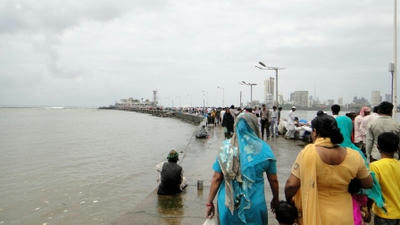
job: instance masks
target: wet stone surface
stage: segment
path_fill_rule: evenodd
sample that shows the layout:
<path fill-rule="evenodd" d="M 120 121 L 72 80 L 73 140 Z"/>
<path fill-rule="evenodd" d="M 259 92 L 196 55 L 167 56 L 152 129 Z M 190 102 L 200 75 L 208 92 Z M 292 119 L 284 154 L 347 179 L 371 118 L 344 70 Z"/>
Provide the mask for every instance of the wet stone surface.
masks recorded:
<path fill-rule="evenodd" d="M 217 127 L 209 127 L 208 130 L 211 136 L 207 139 L 198 139 L 192 138 L 185 150 L 184 157 L 181 164 L 184 170 L 184 176 L 187 178 L 189 185 L 183 193 L 175 196 L 158 196 L 155 190 L 138 205 L 134 207 L 127 213 L 121 216 L 111 224 L 119 225 L 142 224 L 159 224 L 178 225 L 201 224 L 205 221 L 205 205 L 208 195 L 212 172 L 212 165 L 215 161 L 217 153 L 224 138 L 223 129 L 217 125 Z M 280 188 L 280 199 L 284 201 L 284 194 L 283 190 L 286 180 L 290 173 L 291 166 L 298 153 L 305 146 L 302 141 L 287 140 L 282 137 L 266 139 L 270 145 L 277 159 L 278 176 Z M 269 207 L 272 196 L 268 181 L 265 178 L 265 194 L 268 211 L 269 224 L 278 224 L 273 215 Z M 204 180 L 204 190 L 197 190 L 196 184 L 198 180 Z"/>

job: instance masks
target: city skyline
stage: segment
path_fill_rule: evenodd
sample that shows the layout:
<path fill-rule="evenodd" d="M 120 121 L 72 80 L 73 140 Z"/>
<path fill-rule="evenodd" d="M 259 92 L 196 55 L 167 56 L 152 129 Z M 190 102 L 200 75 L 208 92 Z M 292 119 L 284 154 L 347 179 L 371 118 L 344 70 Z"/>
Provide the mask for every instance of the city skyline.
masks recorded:
<path fill-rule="evenodd" d="M 330 0 L 290 0 L 282 2 L 256 0 L 251 3 L 224 1 L 190 1 L 166 0 L 132 1 L 122 0 L 117 3 L 87 0 L 63 2 L 56 2 L 48 0 L 30 1 L 25 0 L 15 1 L 7 0 L 0 3 L 0 43 L 2 50 L 0 54 L 0 105 L 97 106 L 112 104 L 119 99 L 129 97 L 151 99 L 153 90 L 158 90 L 159 104 L 169 104 L 173 101 L 183 104 L 202 105 L 204 97 L 209 105 L 239 105 L 240 92 L 244 103 L 250 100 L 250 87 L 238 84 L 242 81 L 258 84 L 253 87 L 253 99 L 264 102 L 264 79 L 275 78 L 275 71 L 254 68 L 260 61 L 271 67 L 285 67 L 279 74 L 278 94 L 288 99 L 293 91 L 305 90 L 322 100 L 343 98 L 343 102 L 350 102 L 354 96 L 362 96 L 370 100 L 370 91 L 379 90 L 384 99 L 391 89 L 391 77 L 387 65 L 392 61 L 393 49 L 393 6 L 391 2 Z"/>

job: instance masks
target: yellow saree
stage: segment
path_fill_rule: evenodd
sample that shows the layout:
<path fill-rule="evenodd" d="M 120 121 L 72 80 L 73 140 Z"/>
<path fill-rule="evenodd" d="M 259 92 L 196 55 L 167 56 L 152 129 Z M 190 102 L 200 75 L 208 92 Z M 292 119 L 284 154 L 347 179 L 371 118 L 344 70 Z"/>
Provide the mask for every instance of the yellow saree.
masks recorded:
<path fill-rule="evenodd" d="M 292 168 L 292 174 L 300 179 L 301 184 L 299 189 L 294 197 L 295 204 L 300 213 L 299 218 L 300 224 L 309 225 L 354 225 L 351 195 L 347 191 L 350 180 L 356 177 L 360 179 L 366 178 L 369 174 L 368 170 L 365 166 L 363 159 L 358 152 L 347 148 L 345 159 L 339 165 L 329 165 L 322 161 L 316 149 L 316 146 L 331 147 L 333 146 L 329 138 L 317 138 L 314 143 L 306 146 L 299 154 Z"/>

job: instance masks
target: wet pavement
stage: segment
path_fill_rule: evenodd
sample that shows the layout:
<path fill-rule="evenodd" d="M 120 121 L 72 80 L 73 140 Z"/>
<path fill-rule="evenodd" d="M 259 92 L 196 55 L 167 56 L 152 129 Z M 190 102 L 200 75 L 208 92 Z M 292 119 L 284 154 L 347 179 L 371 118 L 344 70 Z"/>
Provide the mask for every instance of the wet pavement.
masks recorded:
<path fill-rule="evenodd" d="M 185 153 L 181 165 L 184 170 L 184 175 L 187 179 L 189 184 L 188 188 L 182 194 L 175 196 L 158 196 L 155 190 L 131 211 L 122 216 L 112 223 L 116 225 L 146 224 L 173 225 L 203 224 L 205 220 L 205 203 L 207 199 L 212 175 L 212 165 L 215 161 L 217 153 L 224 138 L 223 130 L 218 124 L 215 128 L 212 126 L 208 128 L 210 135 L 209 139 L 198 139 L 192 138 L 184 151 Z M 304 142 L 301 141 L 287 140 L 282 137 L 267 139 L 277 159 L 277 164 L 280 193 L 280 200 L 284 200 L 284 194 L 283 190 L 286 180 L 290 173 L 290 168 L 298 153 L 304 146 Z M 268 181 L 265 177 L 265 195 L 269 212 L 269 224 L 278 224 L 270 210 L 269 206 L 272 196 Z M 204 181 L 204 190 L 197 190 L 196 185 L 198 180 Z"/>

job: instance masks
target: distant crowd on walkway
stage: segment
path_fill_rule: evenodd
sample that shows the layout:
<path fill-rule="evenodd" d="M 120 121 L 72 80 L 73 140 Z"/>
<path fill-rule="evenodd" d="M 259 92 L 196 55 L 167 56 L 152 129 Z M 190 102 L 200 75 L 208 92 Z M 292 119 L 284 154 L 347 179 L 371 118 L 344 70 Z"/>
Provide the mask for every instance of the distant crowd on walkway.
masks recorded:
<path fill-rule="evenodd" d="M 400 172 L 399 151 L 400 123 L 396 118 L 392 118 L 393 105 L 389 102 L 382 102 L 371 110 L 369 107 L 362 107 L 359 113 L 350 113 L 340 115 L 340 105 L 332 105 L 330 114 L 319 110 L 311 122 L 302 123 L 296 115 L 296 107 L 292 107 L 283 129 L 280 115 L 281 109 L 274 106 L 270 112 L 264 104 L 262 108 L 250 109 L 237 109 L 233 106 L 219 111 L 213 110 L 205 112 L 208 124 L 224 126 L 226 138 L 213 165 L 213 175 L 208 199 L 206 203 L 206 217 L 210 219 L 217 215 L 218 224 L 269 224 L 264 192 L 264 172 L 272 192 L 272 199 L 270 206 L 280 224 L 329 225 L 363 225 L 373 220 L 375 225 L 400 225 Z M 284 189 L 286 201 L 280 201 L 276 158 L 268 142 L 271 137 L 277 137 L 281 134 L 290 139 L 302 134 L 310 143 L 297 155 Z M 213 206 L 215 197 L 217 197 L 217 206 Z"/>

